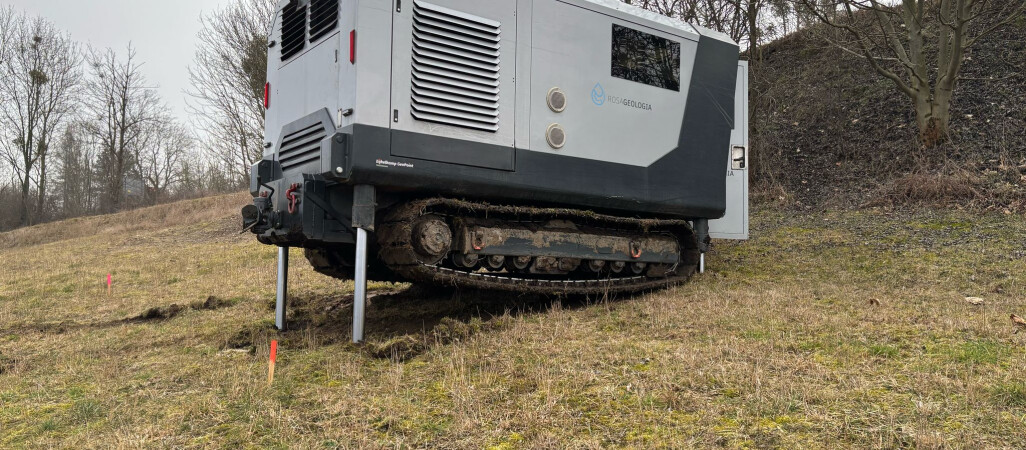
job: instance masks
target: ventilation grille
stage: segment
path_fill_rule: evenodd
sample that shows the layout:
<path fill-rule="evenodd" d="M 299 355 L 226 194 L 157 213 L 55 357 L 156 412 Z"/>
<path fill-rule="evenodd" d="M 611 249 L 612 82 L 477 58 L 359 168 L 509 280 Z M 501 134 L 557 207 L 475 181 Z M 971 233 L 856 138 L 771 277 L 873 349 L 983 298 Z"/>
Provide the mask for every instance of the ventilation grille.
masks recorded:
<path fill-rule="evenodd" d="M 492 132 L 499 130 L 499 87 L 500 23 L 427 3 L 415 0 L 413 14 L 412 96 L 411 115 L 420 120 Z"/>
<path fill-rule="evenodd" d="M 306 39 L 306 21 L 307 7 L 304 5 L 299 7 L 296 1 L 291 1 L 282 9 L 281 40 L 281 60 L 285 61 L 299 52 L 304 48 Z"/>
<path fill-rule="evenodd" d="M 278 160 L 283 171 L 320 159 L 320 152 L 321 142 L 327 135 L 324 125 L 320 121 L 307 127 L 292 133 L 287 134 L 283 139 L 279 152 Z"/>
<path fill-rule="evenodd" d="M 309 41 L 312 42 L 324 36 L 337 27 L 339 18 L 339 0 L 312 0 L 310 4 L 310 36 Z"/>

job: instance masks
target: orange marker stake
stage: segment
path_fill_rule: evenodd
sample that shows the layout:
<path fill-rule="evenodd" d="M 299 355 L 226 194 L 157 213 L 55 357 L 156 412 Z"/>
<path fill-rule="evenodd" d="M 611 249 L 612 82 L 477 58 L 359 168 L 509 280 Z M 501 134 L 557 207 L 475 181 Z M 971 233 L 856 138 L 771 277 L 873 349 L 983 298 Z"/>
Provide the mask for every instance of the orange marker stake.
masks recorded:
<path fill-rule="evenodd" d="M 109 297 L 112 293 L 112 277 L 110 273 L 108 273 L 107 280 L 107 293 Z"/>
<path fill-rule="evenodd" d="M 268 385 L 270 386 L 273 382 L 275 368 L 277 348 L 277 340 L 272 340 L 270 348 L 269 370 L 268 375 Z"/>

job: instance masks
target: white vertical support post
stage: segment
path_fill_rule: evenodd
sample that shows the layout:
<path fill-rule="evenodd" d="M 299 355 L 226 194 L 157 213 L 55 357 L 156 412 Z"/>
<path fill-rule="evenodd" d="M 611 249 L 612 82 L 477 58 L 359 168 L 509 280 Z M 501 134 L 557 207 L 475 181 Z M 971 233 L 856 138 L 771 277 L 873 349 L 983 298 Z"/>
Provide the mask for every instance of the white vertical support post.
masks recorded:
<path fill-rule="evenodd" d="M 357 228 L 355 270 L 354 285 L 355 283 L 353 314 L 352 339 L 353 343 L 359 343 L 363 341 L 364 337 L 364 326 L 366 302 L 367 272 L 367 231 L 362 228 Z"/>
<path fill-rule="evenodd" d="M 704 218 L 698 218 L 693 221 L 693 226 L 700 252 L 700 257 L 698 269 L 699 273 L 705 273 L 705 254 L 709 248 L 709 220 Z"/>
<path fill-rule="evenodd" d="M 364 325 L 367 300 L 367 247 L 368 233 L 374 231 L 376 204 L 376 197 L 375 188 L 370 185 L 355 185 L 353 191 L 353 202 L 352 225 L 356 232 L 356 247 L 354 281 L 355 286 L 354 295 L 352 339 L 353 343 L 361 343 L 364 339 Z"/>
<path fill-rule="evenodd" d="M 286 331 L 287 288 L 289 249 L 288 247 L 278 247 L 277 283 L 276 296 L 275 319 L 275 326 L 280 331 Z"/>

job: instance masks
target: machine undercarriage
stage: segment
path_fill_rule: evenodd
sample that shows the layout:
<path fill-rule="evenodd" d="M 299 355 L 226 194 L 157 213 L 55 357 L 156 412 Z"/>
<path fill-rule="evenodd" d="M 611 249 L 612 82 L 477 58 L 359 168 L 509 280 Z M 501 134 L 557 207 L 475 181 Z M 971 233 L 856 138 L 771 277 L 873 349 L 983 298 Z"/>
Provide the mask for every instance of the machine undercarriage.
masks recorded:
<path fill-rule="evenodd" d="M 688 221 L 626 218 L 572 209 L 500 206 L 443 198 L 409 201 L 384 211 L 375 231 L 378 259 L 368 268 L 371 279 L 414 281 L 441 285 L 540 294 L 595 294 L 632 292 L 659 288 L 685 281 L 698 270 L 701 256 L 698 238 Z M 353 278 L 353 252 L 346 248 L 307 250 L 307 258 L 318 272 L 339 278 Z"/>

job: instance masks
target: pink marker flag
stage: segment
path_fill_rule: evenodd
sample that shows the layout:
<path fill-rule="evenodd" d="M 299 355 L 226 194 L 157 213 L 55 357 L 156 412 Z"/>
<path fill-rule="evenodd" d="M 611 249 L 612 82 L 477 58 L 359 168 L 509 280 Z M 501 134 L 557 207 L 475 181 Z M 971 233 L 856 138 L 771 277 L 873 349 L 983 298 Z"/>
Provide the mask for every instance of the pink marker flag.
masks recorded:
<path fill-rule="evenodd" d="M 112 277 L 110 273 L 108 273 L 107 278 L 107 291 L 108 295 L 110 295 L 112 291 Z"/>

